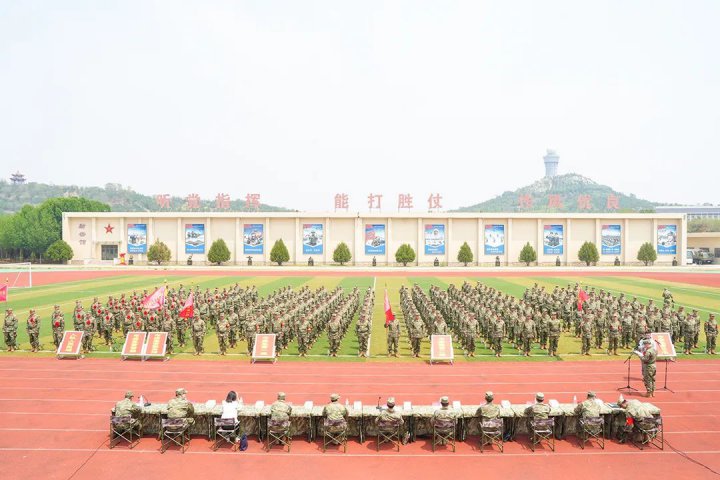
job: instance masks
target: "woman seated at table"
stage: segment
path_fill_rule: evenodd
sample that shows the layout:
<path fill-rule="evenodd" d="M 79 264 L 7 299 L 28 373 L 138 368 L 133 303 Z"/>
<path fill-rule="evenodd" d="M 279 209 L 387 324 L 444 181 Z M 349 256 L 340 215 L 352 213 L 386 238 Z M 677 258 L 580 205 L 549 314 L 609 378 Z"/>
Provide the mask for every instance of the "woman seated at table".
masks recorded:
<path fill-rule="evenodd" d="M 235 391 L 229 391 L 225 399 L 222 403 L 222 412 L 221 419 L 233 419 L 237 421 L 238 417 L 239 402 L 237 400 L 237 395 Z"/>

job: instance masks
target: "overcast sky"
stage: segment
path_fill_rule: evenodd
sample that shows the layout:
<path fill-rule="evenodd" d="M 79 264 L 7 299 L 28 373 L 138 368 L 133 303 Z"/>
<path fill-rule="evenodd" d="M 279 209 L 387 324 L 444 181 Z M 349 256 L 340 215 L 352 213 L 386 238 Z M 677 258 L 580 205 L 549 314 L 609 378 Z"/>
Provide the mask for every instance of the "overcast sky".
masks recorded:
<path fill-rule="evenodd" d="M 82 185 L 121 183 L 144 193 L 198 194 L 211 199 L 220 191 L 242 199 L 248 191 L 260 193 L 262 202 L 304 210 L 332 210 L 334 193 L 349 193 L 351 210 L 366 210 L 368 193 L 383 193 L 383 210 L 397 211 L 397 193 L 413 193 L 417 210 L 426 209 L 428 194 L 439 192 L 447 209 L 473 204 L 541 178 L 546 147 L 560 154 L 560 173 L 577 172 L 624 192 L 659 202 L 720 203 L 720 0 L 634 1 L 378 1 L 137 1 L 1 0 L 0 5 L 0 178 L 20 169 L 32 181 Z"/>

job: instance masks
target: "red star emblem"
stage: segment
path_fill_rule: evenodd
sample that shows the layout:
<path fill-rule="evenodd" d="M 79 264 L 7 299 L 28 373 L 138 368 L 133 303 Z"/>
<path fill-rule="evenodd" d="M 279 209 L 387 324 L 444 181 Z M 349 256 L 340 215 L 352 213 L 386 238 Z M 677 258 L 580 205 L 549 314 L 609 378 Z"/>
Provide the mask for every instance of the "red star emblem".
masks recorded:
<path fill-rule="evenodd" d="M 108 225 L 104 227 L 106 232 L 106 234 L 114 232 L 113 231 L 114 227 L 112 225 L 108 224 Z"/>

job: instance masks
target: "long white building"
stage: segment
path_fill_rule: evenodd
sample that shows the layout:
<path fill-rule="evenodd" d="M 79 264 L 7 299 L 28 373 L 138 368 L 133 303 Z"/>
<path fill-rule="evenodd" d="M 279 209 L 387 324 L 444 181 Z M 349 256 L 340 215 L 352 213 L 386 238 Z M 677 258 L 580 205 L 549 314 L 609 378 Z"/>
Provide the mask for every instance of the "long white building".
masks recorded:
<path fill-rule="evenodd" d="M 74 250 L 74 263 L 112 263 L 122 256 L 128 261 L 132 255 L 135 265 L 147 262 L 147 248 L 157 240 L 164 242 L 172 253 L 171 263 L 185 264 L 190 254 L 195 265 L 205 263 L 210 246 L 216 239 L 223 239 L 231 252 L 230 264 L 245 264 L 250 256 L 255 266 L 270 263 L 270 251 L 276 240 L 282 239 L 289 251 L 289 264 L 306 265 L 311 257 L 316 265 L 333 263 L 333 251 L 340 242 L 346 242 L 352 255 L 351 265 L 370 265 L 375 258 L 377 265 L 395 265 L 395 252 L 401 244 L 409 244 L 417 253 L 414 265 L 432 265 L 435 259 L 444 264 L 457 265 L 458 250 L 466 241 L 474 254 L 472 265 L 494 265 L 498 258 L 503 266 L 517 264 L 520 251 L 527 242 L 537 250 L 538 264 L 555 264 L 558 258 L 563 265 L 579 264 L 578 250 L 585 241 L 594 242 L 601 254 L 600 264 L 612 264 L 617 257 L 622 264 L 636 264 L 637 251 L 643 243 L 650 242 L 658 252 L 657 264 L 671 264 L 675 256 L 680 263 L 687 245 L 686 216 L 678 213 L 650 214 L 434 213 L 373 214 L 365 213 L 264 213 L 224 212 L 212 213 L 164 212 L 63 213 L 63 238 Z"/>

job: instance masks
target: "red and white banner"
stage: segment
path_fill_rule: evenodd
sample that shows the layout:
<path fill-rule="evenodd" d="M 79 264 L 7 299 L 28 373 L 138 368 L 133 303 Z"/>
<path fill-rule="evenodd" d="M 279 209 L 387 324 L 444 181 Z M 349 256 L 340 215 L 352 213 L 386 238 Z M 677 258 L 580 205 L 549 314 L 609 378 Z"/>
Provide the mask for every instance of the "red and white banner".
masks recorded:
<path fill-rule="evenodd" d="M 163 357 L 166 352 L 166 344 L 168 332 L 149 332 L 147 338 L 144 350 L 144 357 Z"/>
<path fill-rule="evenodd" d="M 261 359 L 275 359 L 275 354 L 276 334 L 257 334 L 255 338 L 255 342 L 252 353 L 252 360 Z"/>
<path fill-rule="evenodd" d="M 143 348 L 146 336 L 146 332 L 135 331 L 137 332 L 128 332 L 125 341 L 122 352 L 122 357 L 138 357 L 142 356 L 143 352 Z"/>
<path fill-rule="evenodd" d="M 0 302 L 5 302 L 7 301 L 8 287 L 7 285 L 2 285 L 4 286 L 0 286 Z"/>
<path fill-rule="evenodd" d="M 57 355 L 59 358 L 65 356 L 77 357 L 80 356 L 80 348 L 81 350 L 83 331 L 65 331 L 62 339 L 57 351 Z"/>
<path fill-rule="evenodd" d="M 142 304 L 143 308 L 152 309 L 158 309 L 164 306 L 165 302 L 165 286 L 159 288 L 149 296 L 143 300 Z"/>
<path fill-rule="evenodd" d="M 385 289 L 384 301 L 385 321 L 385 325 L 387 326 L 395 317 L 392 311 L 387 291 L 387 289 Z"/>
<path fill-rule="evenodd" d="M 192 291 L 186 301 L 182 309 L 179 314 L 179 317 L 184 318 L 192 318 L 194 315 L 194 297 Z"/>
<path fill-rule="evenodd" d="M 431 335 L 431 347 L 430 362 L 437 361 L 448 361 L 452 363 L 454 359 L 454 352 L 452 342 L 452 337 L 449 335 Z"/>
<path fill-rule="evenodd" d="M 583 311 L 583 304 L 589 297 L 589 295 L 585 291 L 581 289 L 579 292 L 578 296 L 577 307 L 578 311 Z"/>

